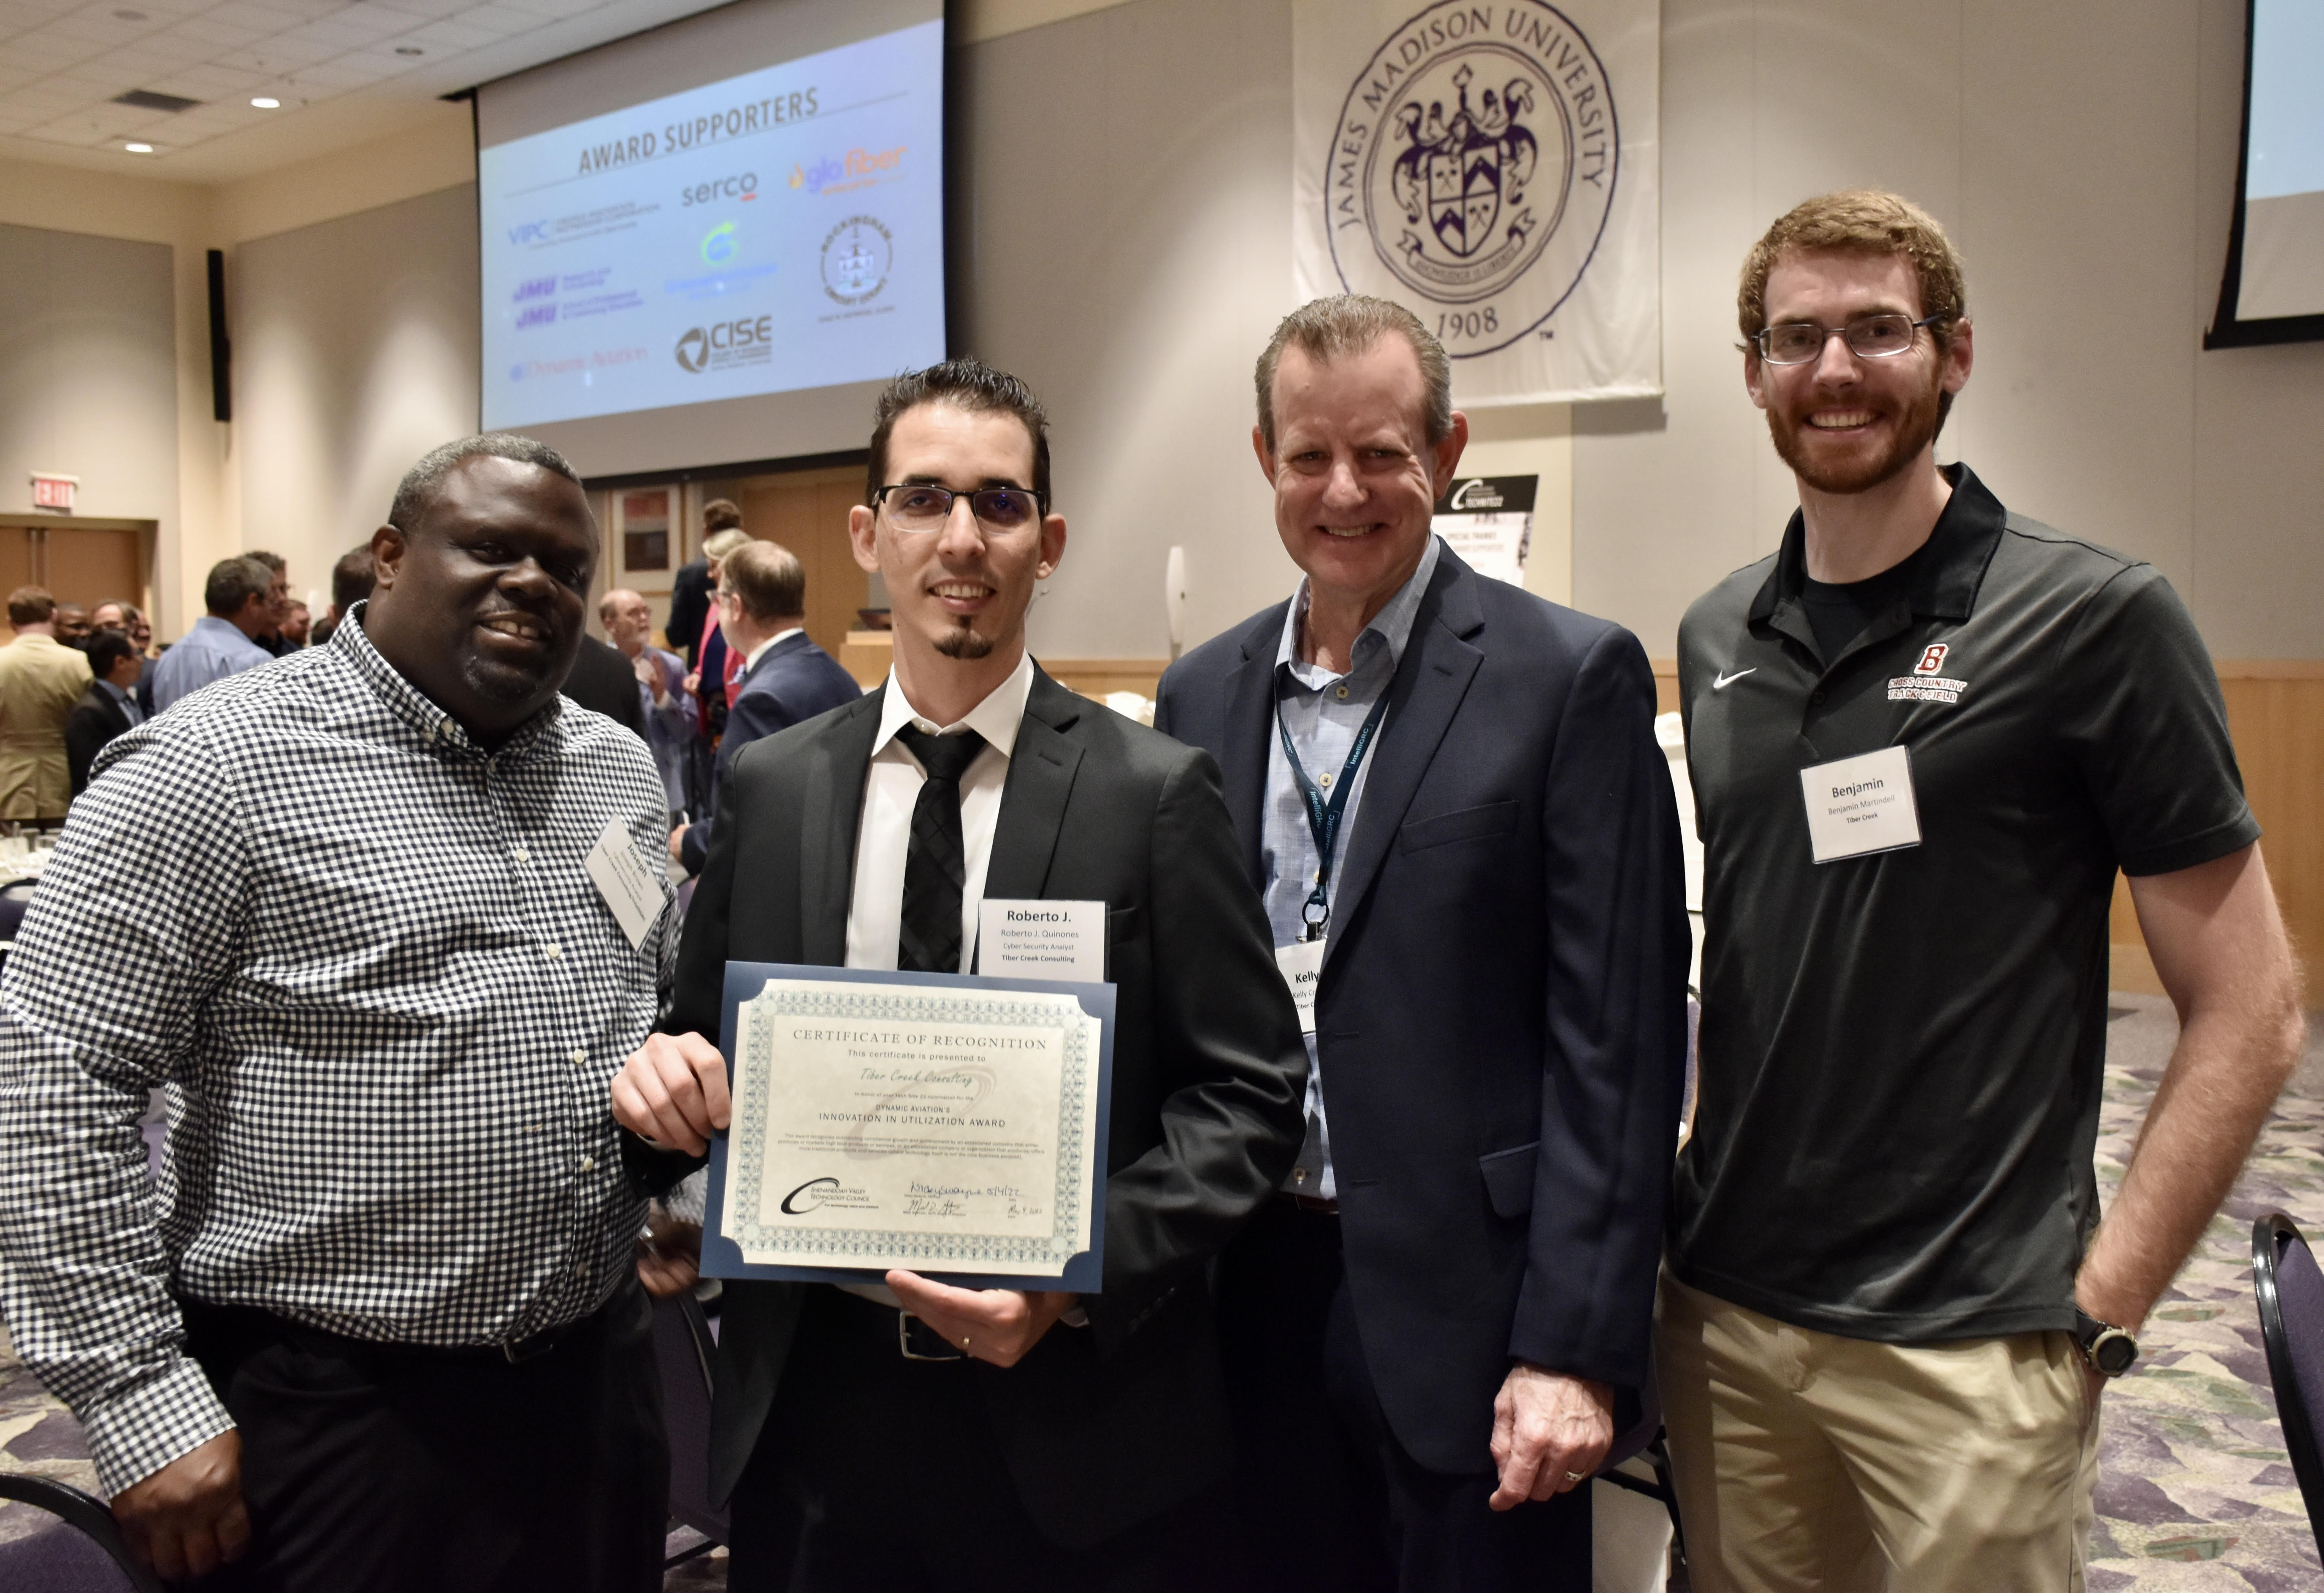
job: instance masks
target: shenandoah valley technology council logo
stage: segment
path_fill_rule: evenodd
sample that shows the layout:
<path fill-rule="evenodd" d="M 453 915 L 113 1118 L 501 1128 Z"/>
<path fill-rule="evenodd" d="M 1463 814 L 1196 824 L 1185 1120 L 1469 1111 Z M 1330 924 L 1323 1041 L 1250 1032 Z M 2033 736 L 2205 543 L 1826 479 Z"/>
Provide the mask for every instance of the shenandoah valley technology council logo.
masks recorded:
<path fill-rule="evenodd" d="M 1413 17 L 1387 39 L 1351 86 L 1335 130 L 1324 185 L 1333 265 L 1348 290 L 1397 299 L 1415 308 L 1456 358 L 1489 353 L 1536 331 L 1571 294 L 1589 265 L 1610 210 L 1619 150 L 1614 104 L 1602 62 L 1568 17 L 1540 0 L 1504 0 L 1484 5 L 1444 0 Z"/>
<path fill-rule="evenodd" d="M 821 275 L 827 296 L 843 306 L 861 306 L 874 298 L 885 284 L 893 261 L 893 241 L 888 227 L 870 216 L 857 215 L 837 224 L 825 237 L 822 252 Z"/>

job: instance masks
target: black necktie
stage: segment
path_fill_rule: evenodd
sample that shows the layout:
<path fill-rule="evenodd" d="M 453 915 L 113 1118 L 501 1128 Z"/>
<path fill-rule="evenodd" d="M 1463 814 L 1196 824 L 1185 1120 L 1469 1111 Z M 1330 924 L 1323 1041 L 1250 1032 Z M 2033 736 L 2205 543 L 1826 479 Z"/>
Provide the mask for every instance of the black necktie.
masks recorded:
<path fill-rule="evenodd" d="M 961 817 L 960 778 L 987 743 L 973 731 L 942 737 L 906 725 L 897 734 L 927 772 L 914 807 L 907 857 L 899 948 L 899 970 L 908 971 L 960 972 L 965 856 Z"/>

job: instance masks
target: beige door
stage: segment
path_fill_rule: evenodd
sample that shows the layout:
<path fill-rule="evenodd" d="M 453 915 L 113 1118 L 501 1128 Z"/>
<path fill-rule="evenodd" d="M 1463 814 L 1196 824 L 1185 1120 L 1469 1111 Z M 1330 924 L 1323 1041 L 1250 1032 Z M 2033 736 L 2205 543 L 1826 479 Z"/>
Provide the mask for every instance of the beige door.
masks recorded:
<path fill-rule="evenodd" d="M 862 499 L 863 468 L 844 465 L 751 479 L 742 497 L 745 529 L 753 536 L 780 543 L 801 560 L 806 578 L 806 629 L 812 641 L 837 658 L 847 631 L 857 624 L 857 611 L 866 603 L 867 577 L 853 560 L 847 536 L 848 511 Z"/>

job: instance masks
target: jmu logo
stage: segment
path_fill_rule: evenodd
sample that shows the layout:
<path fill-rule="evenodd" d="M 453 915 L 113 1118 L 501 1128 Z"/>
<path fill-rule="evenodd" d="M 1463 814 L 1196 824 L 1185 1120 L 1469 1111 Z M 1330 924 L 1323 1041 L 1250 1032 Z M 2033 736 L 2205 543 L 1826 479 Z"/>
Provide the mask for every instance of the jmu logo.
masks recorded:
<path fill-rule="evenodd" d="M 1459 258 L 1469 259 L 1491 239 L 1503 208 L 1519 207 L 1538 160 L 1538 142 L 1517 116 L 1534 108 L 1533 83 L 1522 76 L 1510 78 L 1502 92 L 1484 88 L 1480 106 L 1472 111 L 1469 92 L 1476 73 L 1465 63 L 1452 74 L 1459 102 L 1448 123 L 1442 103 L 1431 104 L 1425 115 L 1416 103 L 1399 108 L 1399 132 L 1408 146 L 1395 162 L 1392 189 L 1411 224 L 1425 219 L 1441 244 Z M 1519 241 L 1537 225 L 1530 211 L 1519 211 L 1510 221 L 1505 236 Z M 1407 247 L 1418 243 L 1407 235 Z"/>

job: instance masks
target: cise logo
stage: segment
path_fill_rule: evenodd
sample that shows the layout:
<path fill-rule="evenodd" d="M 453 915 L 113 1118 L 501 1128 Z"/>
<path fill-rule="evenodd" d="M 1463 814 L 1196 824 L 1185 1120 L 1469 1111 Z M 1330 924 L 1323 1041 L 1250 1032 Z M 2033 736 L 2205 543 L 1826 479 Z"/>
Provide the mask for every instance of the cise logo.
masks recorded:
<path fill-rule="evenodd" d="M 746 172 L 690 186 L 681 191 L 681 208 L 703 205 L 723 198 L 747 202 L 756 199 L 759 180 L 754 172 Z"/>
<path fill-rule="evenodd" d="M 822 277 L 828 297 L 843 306 L 862 305 L 877 296 L 887 280 L 893 262 L 893 244 L 890 231 L 876 218 L 859 215 L 840 222 L 827 235 L 822 250 Z"/>
<path fill-rule="evenodd" d="M 689 328 L 678 338 L 674 351 L 678 364 L 689 373 L 701 373 L 704 370 L 771 362 L 771 316 L 762 316 L 753 318 L 741 318 Z"/>
<path fill-rule="evenodd" d="M 1517 0 L 1488 9 L 1460 0 L 1439 0 L 1388 35 L 1350 88 L 1322 174 L 1334 267 L 1348 290 L 1397 299 L 1434 314 L 1433 328 L 1457 358 L 1490 353 L 1536 331 L 1566 300 L 1589 266 L 1609 212 L 1618 157 L 1615 110 L 1605 70 L 1588 41 L 1566 16 L 1542 0 Z"/>
<path fill-rule="evenodd" d="M 703 239 L 699 246 L 700 256 L 706 264 L 722 265 L 733 260 L 739 252 L 735 224 L 730 221 L 717 224 Z"/>

